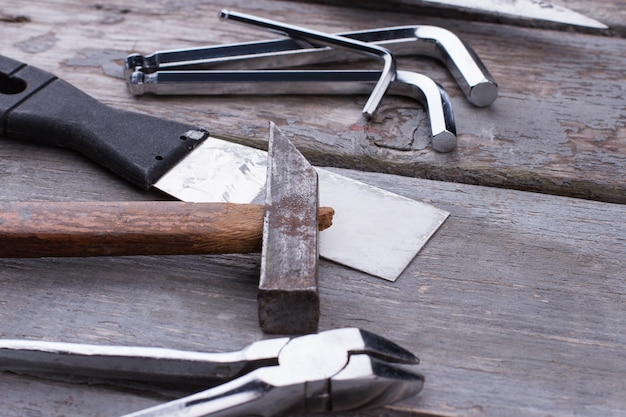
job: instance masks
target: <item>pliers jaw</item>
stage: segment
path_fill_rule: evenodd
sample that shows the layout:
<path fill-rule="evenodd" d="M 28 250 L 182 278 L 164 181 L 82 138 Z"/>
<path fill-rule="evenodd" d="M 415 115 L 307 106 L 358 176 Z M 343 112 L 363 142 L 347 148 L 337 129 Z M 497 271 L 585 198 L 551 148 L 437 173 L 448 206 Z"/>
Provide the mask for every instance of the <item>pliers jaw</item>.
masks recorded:
<path fill-rule="evenodd" d="M 365 354 L 351 355 L 348 365 L 338 374 L 332 378 L 331 383 L 332 412 L 341 412 L 375 408 L 391 404 L 412 396 L 421 391 L 424 383 L 424 378 L 421 374 L 415 373 L 401 367 Z"/>
<path fill-rule="evenodd" d="M 331 377 L 329 383 L 330 387 L 328 412 L 341 412 L 380 407 L 409 397 L 418 393 L 423 387 L 424 379 L 422 375 L 399 366 L 401 364 L 417 365 L 420 360 L 410 352 L 387 339 L 370 332 L 359 329 L 353 328 L 324 332 L 329 335 L 342 335 L 343 348 L 348 352 L 347 362 L 341 370 Z M 309 408 L 310 412 L 316 411 Z"/>
<path fill-rule="evenodd" d="M 299 384 L 304 388 L 304 412 L 315 413 L 351 411 L 382 406 L 401 400 L 417 393 L 421 390 L 424 382 L 423 376 L 403 368 L 398 364 L 417 364 L 420 360 L 410 352 L 387 339 L 370 332 L 355 328 L 345 328 L 294 338 L 289 341 L 279 353 L 278 366 L 265 368 L 255 371 L 258 377 L 272 386 L 292 389 Z"/>

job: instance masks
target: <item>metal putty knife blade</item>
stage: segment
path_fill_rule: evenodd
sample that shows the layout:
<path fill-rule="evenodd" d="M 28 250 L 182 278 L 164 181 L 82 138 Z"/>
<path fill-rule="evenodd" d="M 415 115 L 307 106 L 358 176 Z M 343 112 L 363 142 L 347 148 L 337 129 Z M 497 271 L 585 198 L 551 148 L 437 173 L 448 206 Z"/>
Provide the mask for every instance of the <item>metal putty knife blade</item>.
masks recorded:
<path fill-rule="evenodd" d="M 539 26 L 541 21 L 551 22 L 597 29 L 608 29 L 608 26 L 598 21 L 567 8 L 553 4 L 551 2 L 543 0 L 407 0 L 406 4 L 422 5 L 427 6 L 431 5 L 457 9 L 461 11 L 473 11 L 477 14 L 482 14 L 494 16 L 500 16 L 512 18 L 519 18 L 529 20 Z"/>
<path fill-rule="evenodd" d="M 334 207 L 335 213 L 332 227 L 320 233 L 320 256 L 324 258 L 390 281 L 395 281 L 448 216 L 449 213 L 427 204 L 410 199 L 317 167 L 319 178 L 320 205 Z M 258 199 L 265 189 L 268 152 L 210 137 L 158 181 L 154 186 L 164 192 L 186 202 L 220 202 L 250 203 Z"/>

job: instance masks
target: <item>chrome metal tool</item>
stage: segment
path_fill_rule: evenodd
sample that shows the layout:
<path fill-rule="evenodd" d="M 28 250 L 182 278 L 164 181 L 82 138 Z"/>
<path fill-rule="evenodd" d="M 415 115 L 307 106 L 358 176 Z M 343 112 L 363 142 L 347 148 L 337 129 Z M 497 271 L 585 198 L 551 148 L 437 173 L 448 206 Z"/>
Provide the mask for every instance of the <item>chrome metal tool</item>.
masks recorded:
<path fill-rule="evenodd" d="M 436 57 L 447 66 L 470 102 L 480 107 L 489 105 L 497 98 L 497 84 L 475 52 L 450 31 L 432 26 L 407 26 L 327 35 L 301 28 L 293 29 L 288 25 L 248 15 L 222 11 L 220 15 L 275 30 L 287 28 L 284 32 L 299 38 L 237 44 L 182 50 L 161 51 L 147 56 L 132 54 L 125 60 L 125 74 L 132 94 L 184 95 L 195 94 L 219 95 L 228 94 L 367 94 L 378 87 L 385 74 L 377 71 L 274 70 L 281 67 L 294 67 L 314 63 L 343 61 L 356 55 L 349 50 L 340 51 L 328 46 L 328 42 L 315 44 L 318 37 L 384 46 L 386 50 L 405 53 L 415 53 Z M 426 108 L 431 126 L 431 140 L 434 151 L 449 152 L 456 148 L 456 128 L 451 103 L 444 89 L 423 75 L 405 71 L 397 71 L 388 93 L 414 97 Z M 215 68 L 238 68 L 235 70 L 216 70 Z M 341 43 L 342 47 L 352 46 L 348 43 Z M 263 70 L 251 70 L 260 65 Z M 316 36 L 306 36 L 310 31 Z"/>
<path fill-rule="evenodd" d="M 149 55 L 131 54 L 125 59 L 125 78 L 129 80 L 132 74 L 138 70 L 145 74 L 163 71 L 211 70 L 226 69 L 246 70 L 288 68 L 327 63 L 353 62 L 362 56 L 343 50 L 338 50 L 295 39 L 276 39 L 270 40 L 203 47 L 190 49 L 180 49 L 159 51 Z M 479 107 L 489 106 L 496 100 L 498 91 L 497 83 L 477 54 L 471 47 L 452 32 L 441 27 L 422 25 L 414 25 L 373 29 L 369 30 L 337 33 L 336 35 L 378 45 L 388 49 L 394 56 L 427 56 L 436 59 L 445 65 L 454 78 L 469 102 Z M 131 92 L 135 92 L 131 85 Z"/>
<path fill-rule="evenodd" d="M 381 58 L 384 63 L 383 69 L 380 73 L 380 78 L 374 87 L 363 109 L 363 113 L 366 118 L 370 119 L 391 83 L 395 79 L 397 66 L 394 56 L 386 49 L 378 45 L 360 41 L 355 39 L 338 36 L 279 22 L 229 10 L 223 10 L 218 13 L 220 18 L 226 20 L 231 20 L 236 22 L 265 28 L 273 32 L 284 33 L 291 38 L 302 39 L 324 45 L 347 50 Z"/>
<path fill-rule="evenodd" d="M 422 389 L 425 377 L 397 364 L 415 365 L 420 361 L 413 354 L 396 344 L 376 334 L 355 328 L 344 328 L 293 338 L 269 339 L 253 343 L 241 351 L 222 353 L 192 352 L 158 348 L 107 346 L 15 340 L 0 340 L 0 370 L 33 375 L 74 375 L 101 380 L 112 379 L 136 380 L 163 383 L 209 384 L 219 380 L 227 382 L 192 395 L 146 409 L 130 413 L 126 417 L 184 416 L 189 417 L 213 416 L 232 417 L 247 415 L 270 417 L 316 413 L 346 412 L 384 406 L 416 394 Z"/>
<path fill-rule="evenodd" d="M 270 70 L 250 71 L 198 71 L 159 71 L 147 74 L 141 71 L 136 71 L 131 74 L 128 80 L 130 92 L 137 95 L 148 93 L 160 95 L 261 95 L 269 92 L 273 95 L 292 94 L 328 94 L 332 95 L 367 94 L 380 78 L 380 71 L 332 71 L 328 70 L 314 71 L 289 70 L 279 71 Z M 456 129 L 451 101 L 443 87 L 424 75 L 407 71 L 397 71 L 396 78 L 391 85 L 388 94 L 410 97 L 416 100 L 426 108 L 429 117 L 433 150 L 440 152 L 449 152 L 455 149 L 457 144 Z"/>

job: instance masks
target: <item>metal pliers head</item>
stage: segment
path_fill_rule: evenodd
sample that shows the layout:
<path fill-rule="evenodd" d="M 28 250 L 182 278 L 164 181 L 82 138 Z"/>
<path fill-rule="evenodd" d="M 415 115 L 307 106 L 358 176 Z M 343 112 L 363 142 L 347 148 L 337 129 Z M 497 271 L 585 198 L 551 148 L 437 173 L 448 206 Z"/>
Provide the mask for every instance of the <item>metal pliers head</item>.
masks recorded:
<path fill-rule="evenodd" d="M 172 415 L 199 416 L 211 415 L 228 416 L 254 415 L 267 417 L 298 414 L 349 411 L 386 405 L 415 394 L 421 390 L 424 380 L 422 375 L 408 371 L 394 364 L 416 364 L 420 361 L 411 353 L 394 343 L 380 336 L 355 328 L 345 328 L 288 339 L 278 351 L 278 364 L 259 368 L 230 382 L 203 392 L 130 415 L 134 417 L 158 416 L 173 412 Z M 262 348 L 263 342 L 256 342 L 256 348 Z M 276 343 L 275 339 L 266 342 Z"/>
<path fill-rule="evenodd" d="M 420 360 L 408 351 L 385 338 L 357 328 L 343 328 L 291 339 L 278 354 L 279 366 L 259 370 L 262 378 L 278 386 L 283 386 L 300 384 L 304 387 L 304 412 L 330 412 L 349 411 L 386 405 L 417 393 L 421 390 L 424 380 L 423 376 L 404 369 L 393 364 L 417 364 Z"/>

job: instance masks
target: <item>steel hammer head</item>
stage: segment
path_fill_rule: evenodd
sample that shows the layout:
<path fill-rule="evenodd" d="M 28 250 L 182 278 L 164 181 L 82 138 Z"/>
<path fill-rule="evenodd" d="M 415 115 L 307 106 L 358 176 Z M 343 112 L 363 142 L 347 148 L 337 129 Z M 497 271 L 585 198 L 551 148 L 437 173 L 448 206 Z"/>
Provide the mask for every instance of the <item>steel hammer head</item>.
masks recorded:
<path fill-rule="evenodd" d="M 320 310 L 319 303 L 317 270 L 318 258 L 318 180 L 316 171 L 275 125 L 270 123 L 268 164 L 261 269 L 258 299 L 258 312 L 260 328 L 266 333 L 279 334 L 303 334 L 317 331 Z"/>

